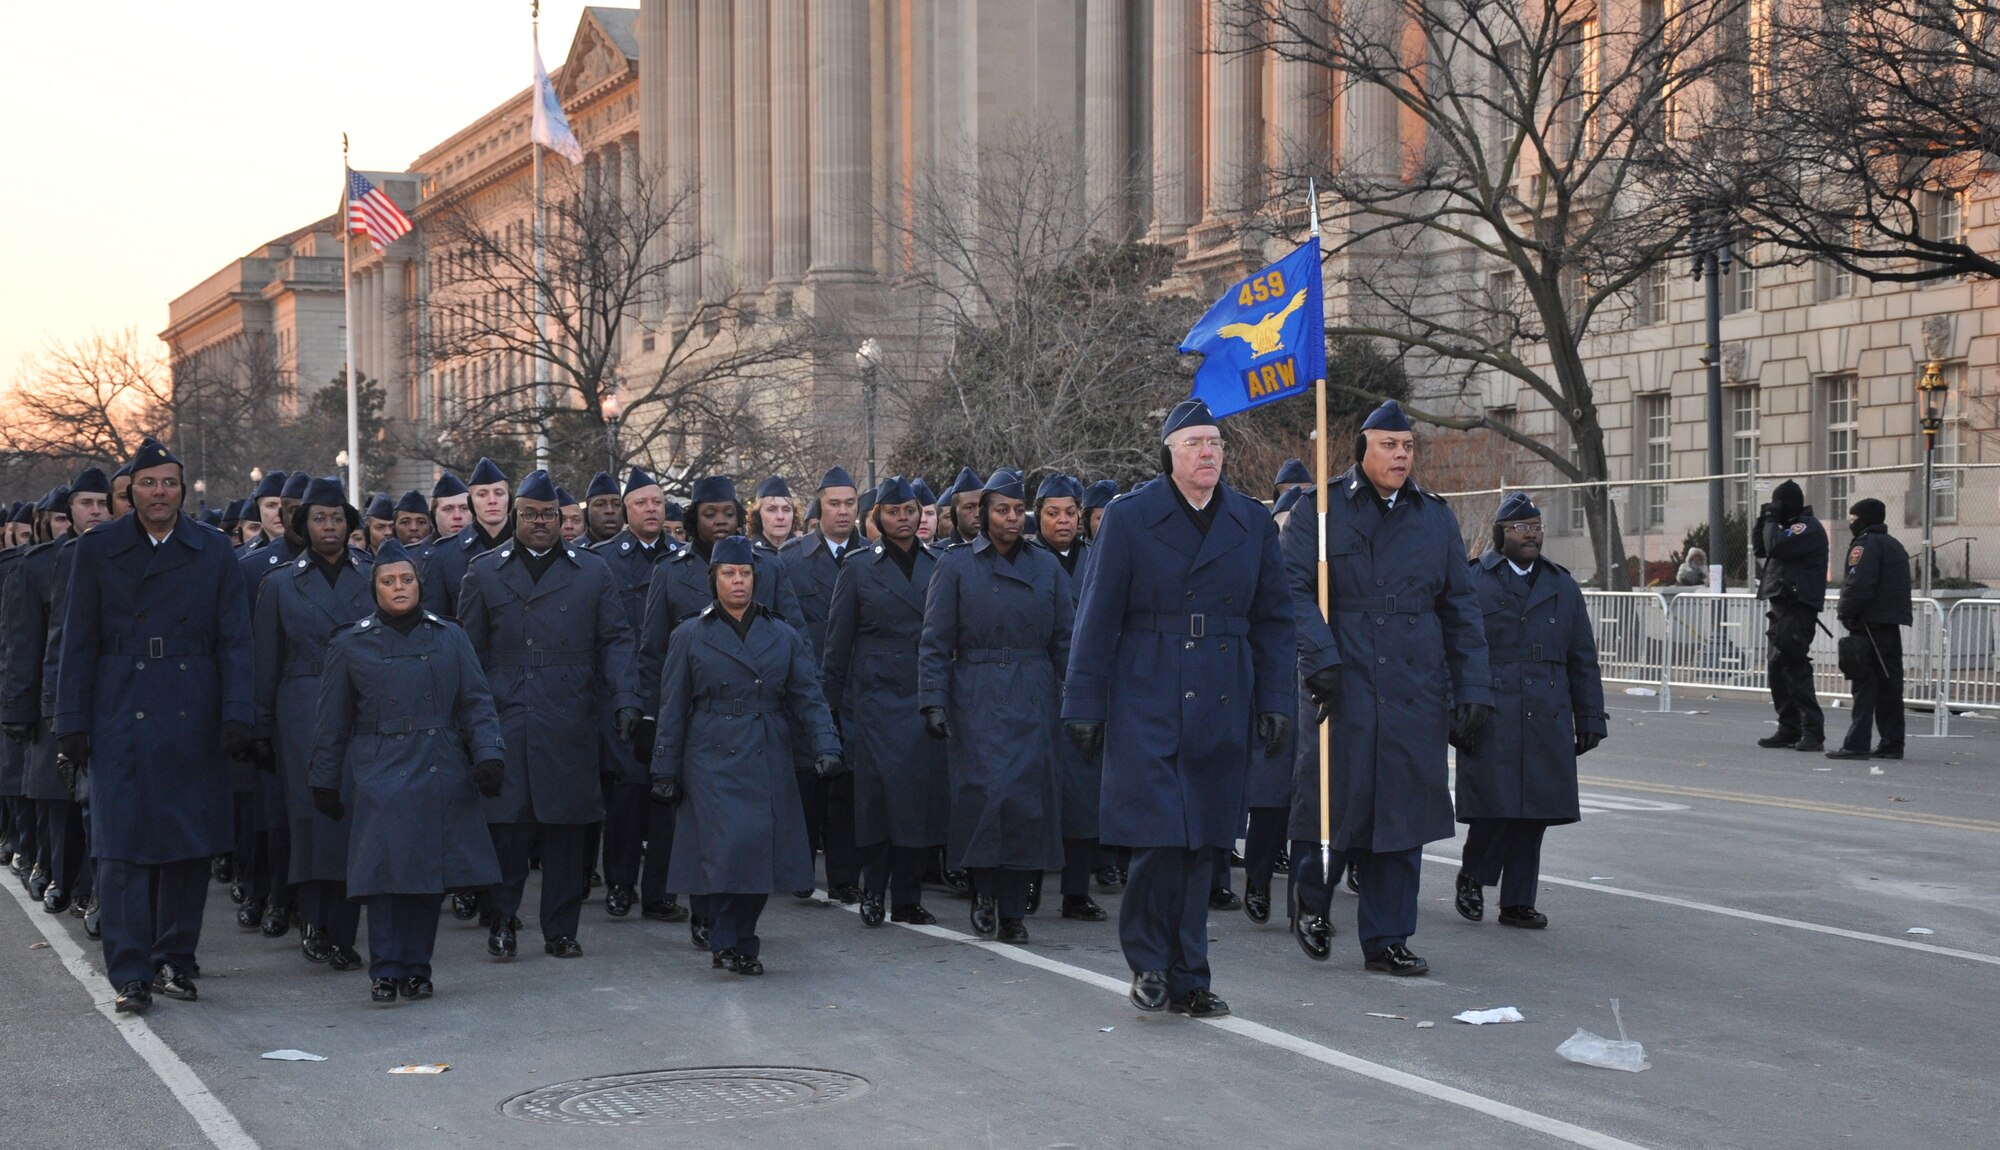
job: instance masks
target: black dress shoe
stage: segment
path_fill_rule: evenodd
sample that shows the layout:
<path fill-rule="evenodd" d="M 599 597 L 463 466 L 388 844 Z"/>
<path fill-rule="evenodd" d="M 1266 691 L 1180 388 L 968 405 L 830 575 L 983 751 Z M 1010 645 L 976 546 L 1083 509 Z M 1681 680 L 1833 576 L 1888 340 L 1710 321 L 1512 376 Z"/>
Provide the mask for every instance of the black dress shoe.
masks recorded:
<path fill-rule="evenodd" d="M 44 897 L 52 882 L 51 877 L 47 871 L 38 865 L 29 874 L 26 879 L 27 887 L 32 899 L 39 901 Z"/>
<path fill-rule="evenodd" d="M 1254 889 L 1247 889 L 1243 899 L 1243 908 L 1247 917 L 1254 923 L 1263 924 L 1269 921 L 1271 909 L 1271 900 L 1268 891 L 1261 891 Z"/>
<path fill-rule="evenodd" d="M 1465 870 L 1461 869 L 1456 876 L 1455 908 L 1460 915 L 1469 921 L 1478 922 L 1483 920 L 1483 889 L 1480 883 Z"/>
<path fill-rule="evenodd" d="M 1209 898 L 1209 907 L 1214 910 L 1229 910 L 1240 909 L 1242 904 L 1240 898 L 1229 887 L 1212 888 Z"/>
<path fill-rule="evenodd" d="M 191 974 L 170 961 L 159 965 L 152 986 L 153 991 L 163 996 L 189 1002 L 198 1000 L 198 992 Z"/>
<path fill-rule="evenodd" d="M 71 899 L 68 911 L 72 918 L 82 919 L 87 916 L 92 899 L 81 897 Z"/>
<path fill-rule="evenodd" d="M 1326 916 L 1302 911 L 1291 920 L 1291 931 L 1303 952 L 1314 961 L 1324 961 L 1330 956 L 1331 940 L 1335 933 L 1335 929 Z"/>
<path fill-rule="evenodd" d="M 1042 875 L 1038 872 L 1031 874 L 1028 882 L 1024 910 L 1027 915 L 1033 915 L 1038 912 L 1041 902 Z"/>
<path fill-rule="evenodd" d="M 1393 944 L 1366 957 L 1365 970 L 1384 972 L 1399 976 L 1420 976 L 1429 974 L 1428 962 L 1412 953 L 1405 944 Z"/>
<path fill-rule="evenodd" d="M 1108 891 L 1115 891 L 1121 889 L 1124 884 L 1120 878 L 1116 867 L 1104 867 L 1096 869 L 1093 873 L 1093 879 L 1099 887 Z"/>
<path fill-rule="evenodd" d="M 688 920 L 689 910 L 671 898 L 664 902 L 645 905 L 642 909 L 642 916 L 650 920 L 674 923 Z"/>
<path fill-rule="evenodd" d="M 26 856 L 17 850 L 9 856 L 8 869 L 17 876 L 23 876 L 28 869 L 28 861 Z"/>
<path fill-rule="evenodd" d="M 1795 732 L 1786 732 L 1781 730 L 1771 735 L 1763 737 L 1757 740 L 1757 746 L 1769 749 L 1776 749 L 1793 747 L 1799 743 L 1801 738 L 1800 734 Z"/>
<path fill-rule="evenodd" d="M 816 892 L 812 889 L 807 889 L 799 889 L 792 892 L 793 897 L 797 900 L 802 901 L 812 900 Z"/>
<path fill-rule="evenodd" d="M 307 960 L 316 964 L 330 963 L 335 947 L 317 928 L 308 927 L 301 939 L 301 950 Z"/>
<path fill-rule="evenodd" d="M 1166 972 L 1161 971 L 1145 971 L 1134 974 L 1128 998 L 1137 1009 L 1149 1012 L 1157 1012 L 1166 1009 L 1168 1004 L 1168 989 Z"/>
<path fill-rule="evenodd" d="M 1094 922 L 1106 921 L 1108 917 L 1107 912 L 1086 894 L 1064 896 L 1060 914 L 1065 919 Z"/>
<path fill-rule="evenodd" d="M 451 902 L 452 913 L 455 919 L 462 921 L 474 919 L 480 912 L 480 897 L 473 893 L 457 893 L 452 895 Z"/>
<path fill-rule="evenodd" d="M 84 917 L 84 931 L 87 938 L 93 941 L 101 941 L 101 908 L 94 898 Z"/>
<path fill-rule="evenodd" d="M 1174 999 L 1169 1002 L 1168 1008 L 1171 1013 L 1186 1015 L 1193 1018 L 1225 1017 L 1231 1012 L 1227 1003 L 1206 987 L 1194 989 L 1185 999 Z"/>
<path fill-rule="evenodd" d="M 145 1012 L 152 1004 L 152 996 L 150 986 L 143 981 L 133 980 L 122 985 L 118 988 L 115 1000 L 115 1012 L 120 1013 L 138 1014 Z"/>
<path fill-rule="evenodd" d="M 962 897 L 969 897 L 972 892 L 970 877 L 967 871 L 960 869 L 947 869 L 943 875 L 944 885 L 956 894 Z"/>
<path fill-rule="evenodd" d="M 275 905 L 267 907 L 260 925 L 260 933 L 263 937 L 272 939 L 281 938 L 290 931 L 291 908 Z"/>
<path fill-rule="evenodd" d="M 1290 857 L 1288 851 L 1280 850 L 1275 860 L 1273 869 L 1275 874 L 1287 875 L 1291 873 Z"/>
<path fill-rule="evenodd" d="M 1020 919 L 1003 919 L 998 923 L 997 940 L 1004 943 L 1023 945 L 1029 943 L 1029 933 Z"/>
<path fill-rule="evenodd" d="M 582 957 L 583 951 L 577 939 L 569 936 L 560 936 L 545 941 L 545 953 L 557 958 L 567 959 Z"/>
<path fill-rule="evenodd" d="M 854 884 L 830 885 L 828 894 L 831 900 L 841 905 L 854 905 L 861 901 L 863 897 L 862 888 Z"/>
<path fill-rule="evenodd" d="M 1871 758 L 1871 752 L 1867 750 L 1851 750 L 1843 747 L 1825 752 L 1825 757 L 1832 760 L 1867 760 Z"/>
<path fill-rule="evenodd" d="M 1883 747 L 1877 747 L 1871 753 L 1874 758 L 1898 761 L 1904 759 L 1904 750 L 1900 747 L 1893 748 Z"/>
<path fill-rule="evenodd" d="M 886 918 L 882 895 L 864 891 L 859 898 L 859 916 L 865 926 L 876 927 L 882 926 Z"/>
<path fill-rule="evenodd" d="M 690 914 L 688 918 L 692 945 L 698 949 L 707 949 L 709 945 L 709 928 L 707 923 L 701 916 Z"/>
<path fill-rule="evenodd" d="M 586 897 L 599 886 L 603 885 L 603 879 L 601 873 L 595 869 L 589 872 L 586 885 Z"/>
<path fill-rule="evenodd" d="M 58 887 L 52 885 L 47 888 L 42 899 L 43 910 L 47 913 L 58 914 L 68 909 L 70 905 L 70 898 Z"/>
<path fill-rule="evenodd" d="M 993 898 L 985 896 L 975 896 L 970 913 L 970 920 L 975 933 L 982 938 L 993 938 L 997 933 L 999 924 L 997 904 Z"/>
<path fill-rule="evenodd" d="M 371 982 L 370 997 L 371 1002 L 378 1004 L 393 1004 L 397 999 L 398 995 L 397 984 L 393 978 L 376 978 Z"/>
<path fill-rule="evenodd" d="M 363 965 L 363 958 L 354 948 L 334 943 L 330 948 L 327 964 L 335 971 L 346 971 L 356 969 Z"/>
<path fill-rule="evenodd" d="M 1246 867 L 1246 860 L 1243 855 L 1232 847 L 1228 853 L 1227 867 L 1241 869 Z"/>
<path fill-rule="evenodd" d="M 1532 907 L 1502 907 L 1498 919 L 1499 925 L 1534 930 L 1546 929 L 1548 922 L 1547 917 Z"/>
<path fill-rule="evenodd" d="M 1823 738 L 1805 738 L 1794 745 L 1793 749 L 1800 752 L 1818 752 L 1823 751 L 1825 746 Z"/>
<path fill-rule="evenodd" d="M 711 969 L 719 969 L 734 972 L 743 958 L 733 947 L 712 953 Z"/>
<path fill-rule="evenodd" d="M 1357 871 L 1351 866 L 1346 870 L 1345 885 L 1349 892 L 1358 896 L 1360 892 L 1360 886 Z"/>
<path fill-rule="evenodd" d="M 429 998 L 434 994 L 434 987 L 431 978 L 420 976 L 407 976 L 399 982 L 398 989 L 403 998 L 413 1000 Z"/>
<path fill-rule="evenodd" d="M 765 969 L 759 958 L 740 954 L 733 968 L 735 974 L 746 976 L 760 976 L 765 973 Z"/>
<path fill-rule="evenodd" d="M 233 882 L 234 876 L 233 860 L 225 855 L 218 855 L 211 858 L 211 873 L 213 880 L 219 884 L 229 884 Z"/>
<path fill-rule="evenodd" d="M 513 958 L 517 953 L 517 932 L 519 928 L 518 919 L 509 918 L 495 923 L 490 931 L 487 946 L 489 955 L 498 958 Z"/>
<path fill-rule="evenodd" d="M 934 925 L 937 921 L 936 916 L 926 908 L 919 904 L 910 904 L 892 908 L 890 912 L 890 922 L 905 923 L 915 925 Z"/>
<path fill-rule="evenodd" d="M 605 909 L 612 918 L 623 918 L 629 914 L 635 901 L 635 893 L 631 888 L 621 885 L 608 886 L 605 901 Z"/>
<path fill-rule="evenodd" d="M 229 896 L 232 902 L 239 905 L 244 904 L 248 896 L 247 888 L 240 878 L 230 884 L 229 891 Z"/>

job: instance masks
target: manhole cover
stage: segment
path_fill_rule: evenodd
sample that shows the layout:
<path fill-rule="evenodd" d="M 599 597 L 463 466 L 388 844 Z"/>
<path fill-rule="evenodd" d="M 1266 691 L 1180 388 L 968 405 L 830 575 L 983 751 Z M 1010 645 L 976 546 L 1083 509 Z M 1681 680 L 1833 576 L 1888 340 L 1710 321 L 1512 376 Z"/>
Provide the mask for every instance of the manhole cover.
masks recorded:
<path fill-rule="evenodd" d="M 821 1069 L 778 1067 L 724 1067 L 657 1071 L 588 1079 L 548 1086 L 516 1096 L 501 1105 L 502 1114 L 519 1119 L 567 1125 L 625 1126 L 703 1123 L 755 1116 L 804 1106 L 838 1102 L 867 1093 L 871 1084 L 859 1076 Z"/>

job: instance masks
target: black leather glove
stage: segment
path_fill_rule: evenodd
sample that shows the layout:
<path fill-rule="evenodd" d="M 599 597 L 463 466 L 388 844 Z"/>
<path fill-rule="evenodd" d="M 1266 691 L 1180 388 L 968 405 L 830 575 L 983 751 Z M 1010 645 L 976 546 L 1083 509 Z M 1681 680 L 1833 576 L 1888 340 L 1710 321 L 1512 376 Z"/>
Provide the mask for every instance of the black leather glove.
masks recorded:
<path fill-rule="evenodd" d="M 641 718 L 632 731 L 630 741 L 636 756 L 642 763 L 650 760 L 657 735 L 657 720 L 652 718 Z"/>
<path fill-rule="evenodd" d="M 670 777 L 660 777 L 653 780 L 649 794 L 653 801 L 670 807 L 678 804 L 682 796 L 678 778 Z"/>
<path fill-rule="evenodd" d="M 344 819 L 345 811 L 338 789 L 314 786 L 310 788 L 313 806 L 322 815 L 331 820 L 338 821 Z"/>
<path fill-rule="evenodd" d="M 815 774 L 822 779 L 834 778 L 849 773 L 849 769 L 840 755 L 836 754 L 822 754 L 816 758 L 814 766 Z"/>
<path fill-rule="evenodd" d="M 37 724 L 30 722 L 24 723 L 10 723 L 0 724 L 0 731 L 4 731 L 5 737 L 18 744 L 27 745 L 36 741 L 37 733 Z"/>
<path fill-rule="evenodd" d="M 1578 732 L 1575 738 L 1574 749 L 1576 754 L 1580 756 L 1596 748 L 1603 741 L 1604 735 L 1594 732 Z"/>
<path fill-rule="evenodd" d="M 1454 708 L 1452 729 L 1448 740 L 1452 746 L 1466 754 L 1476 754 L 1479 747 L 1481 734 L 1492 710 L 1491 705 L 1474 703 L 1462 703 Z"/>
<path fill-rule="evenodd" d="M 1319 669 L 1305 679 L 1308 694 L 1318 708 L 1316 722 L 1323 725 L 1337 714 L 1342 694 L 1342 669 L 1338 666 Z"/>
<path fill-rule="evenodd" d="M 226 719 L 222 724 L 221 733 L 222 749 L 232 759 L 238 761 L 247 761 L 250 746 L 255 738 L 254 729 L 248 724 Z"/>
<path fill-rule="evenodd" d="M 473 779 L 480 794 L 489 798 L 496 797 L 501 793 L 505 769 L 504 761 L 498 759 L 489 759 L 477 763 L 473 769 Z"/>
<path fill-rule="evenodd" d="M 1259 737 L 1263 740 L 1265 758 L 1275 758 L 1280 754 L 1291 728 L 1291 718 L 1279 712 L 1261 712 L 1257 717 L 1257 728 Z"/>
<path fill-rule="evenodd" d="M 247 757 L 259 771 L 274 772 L 278 765 L 273 740 L 260 738 L 253 741 L 247 751 Z"/>
<path fill-rule="evenodd" d="M 1101 750 L 1104 739 L 1105 723 L 1093 721 L 1073 721 L 1065 724 L 1066 733 L 1073 743 L 1087 753 L 1094 754 Z"/>
<path fill-rule="evenodd" d="M 58 737 L 58 754 L 72 763 L 79 774 L 87 771 L 91 752 L 91 740 L 86 732 L 75 732 Z"/>
<path fill-rule="evenodd" d="M 74 798 L 77 792 L 78 781 L 84 772 L 75 761 L 58 752 L 56 763 L 59 780 L 66 791 Z"/>
<path fill-rule="evenodd" d="M 642 712 L 637 708 L 627 707 L 618 709 L 614 715 L 614 731 L 619 740 L 629 743 L 633 741 L 633 737 L 643 719 Z"/>
<path fill-rule="evenodd" d="M 952 727 L 947 717 L 945 708 L 937 706 L 922 708 L 926 733 L 933 738 L 944 740 L 952 737 Z"/>

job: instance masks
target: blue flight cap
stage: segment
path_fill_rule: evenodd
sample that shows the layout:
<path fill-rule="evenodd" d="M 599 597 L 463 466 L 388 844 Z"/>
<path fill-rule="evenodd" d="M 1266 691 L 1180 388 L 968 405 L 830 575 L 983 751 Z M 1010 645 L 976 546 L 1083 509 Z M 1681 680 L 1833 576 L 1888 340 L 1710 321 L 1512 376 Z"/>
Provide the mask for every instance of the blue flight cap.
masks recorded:
<path fill-rule="evenodd" d="M 1398 402 L 1394 400 L 1386 400 L 1370 413 L 1361 426 L 1361 430 L 1410 431 L 1411 427 L 1405 413 Z"/>
<path fill-rule="evenodd" d="M 396 512 L 395 506 L 386 494 L 378 494 L 371 501 L 366 511 L 366 518 L 393 522 Z"/>
<path fill-rule="evenodd" d="M 1165 420 L 1161 435 L 1162 444 L 1176 431 L 1192 426 L 1215 426 L 1217 422 L 1204 401 L 1197 399 L 1188 399 L 1180 402 L 1174 407 Z"/>
<path fill-rule="evenodd" d="M 1089 484 L 1085 491 L 1082 505 L 1084 510 L 1104 508 L 1119 494 L 1117 482 L 1109 479 L 1100 479 Z"/>
<path fill-rule="evenodd" d="M 961 469 L 951 486 L 943 494 L 942 501 L 948 502 L 963 494 L 982 491 L 983 481 L 975 471 L 968 466 Z"/>
<path fill-rule="evenodd" d="M 394 509 L 396 513 L 400 514 L 404 513 L 429 514 L 430 508 L 420 491 L 412 489 L 405 492 L 396 503 Z"/>
<path fill-rule="evenodd" d="M 508 477 L 501 468 L 488 457 L 481 457 L 466 482 L 468 486 L 476 486 L 508 483 Z"/>
<path fill-rule="evenodd" d="M 336 475 L 326 477 L 309 477 L 309 481 L 302 497 L 302 506 L 344 507 L 346 503 L 342 482 Z"/>
<path fill-rule="evenodd" d="M 468 486 L 453 473 L 448 470 L 443 472 L 434 484 L 431 493 L 431 499 L 436 500 L 468 494 Z"/>
<path fill-rule="evenodd" d="M 1024 485 L 1020 472 L 1010 469 L 1002 468 L 995 471 L 980 490 L 1008 498 L 1026 500 Z"/>
<path fill-rule="evenodd" d="M 816 495 L 808 504 L 804 518 L 807 523 L 821 518 L 821 504 L 819 499 Z"/>
<path fill-rule="evenodd" d="M 922 504 L 924 500 L 911 483 L 901 475 L 885 478 L 873 494 L 874 505 L 885 506 L 905 504 L 913 501 Z"/>
<path fill-rule="evenodd" d="M 1303 461 L 1297 458 L 1287 458 L 1283 463 L 1274 481 L 1274 486 L 1283 486 L 1289 484 L 1310 484 L 1315 481 Z"/>
<path fill-rule="evenodd" d="M 857 520 L 864 519 L 869 511 L 876 504 L 876 496 L 874 490 L 859 493 L 857 498 L 856 513 Z"/>
<path fill-rule="evenodd" d="M 638 467 L 633 467 L 628 474 L 623 490 L 623 495 L 628 496 L 642 489 L 659 486 L 657 480 Z"/>
<path fill-rule="evenodd" d="M 1495 515 L 1494 522 L 1499 523 L 1541 518 L 1541 512 L 1534 504 L 1531 497 L 1524 491 L 1514 491 L 1508 493 L 1501 502 Z"/>
<path fill-rule="evenodd" d="M 514 494 L 514 498 L 546 502 L 558 502 L 557 490 L 547 471 L 543 469 L 536 469 L 524 477 Z M 475 472 L 474 480 L 475 486 L 479 481 Z M 482 466 L 491 461 L 482 460 Z"/>
<path fill-rule="evenodd" d="M 751 542 L 745 536 L 733 535 L 715 542 L 708 560 L 711 567 L 724 564 L 753 566 L 755 561 Z"/>
<path fill-rule="evenodd" d="M 66 505 L 67 491 L 65 487 L 59 486 L 49 490 L 34 506 L 34 510 L 38 512 L 52 512 L 62 505 Z"/>
<path fill-rule="evenodd" d="M 1052 472 L 1043 479 L 1036 492 L 1035 500 L 1037 504 L 1046 499 L 1053 498 L 1071 498 L 1081 503 L 1083 493 L 1081 487 L 1075 479 L 1056 472 Z"/>
<path fill-rule="evenodd" d="M 129 463 L 134 474 L 141 470 L 168 465 L 180 466 L 180 462 L 163 444 L 150 437 L 146 437 Z"/>
<path fill-rule="evenodd" d="M 289 477 L 287 472 L 280 470 L 265 473 L 250 497 L 253 503 L 262 499 L 282 497 L 286 483 Z"/>
<path fill-rule="evenodd" d="M 698 478 L 690 491 L 689 507 L 704 503 L 735 503 L 738 499 L 736 488 L 732 477 L 718 475 Z"/>
<path fill-rule="evenodd" d="M 130 478 L 133 472 L 133 464 L 129 459 L 111 474 L 113 479 L 124 477 L 124 478 Z M 282 480 L 283 476 L 280 472 L 280 477 Z"/>
<path fill-rule="evenodd" d="M 937 503 L 937 498 L 933 490 L 921 476 L 910 481 L 910 486 L 915 499 L 922 505 L 931 505 Z M 886 502 L 880 498 L 878 492 L 878 502 Z"/>
<path fill-rule="evenodd" d="M 669 499 L 665 504 L 663 515 L 663 521 L 672 522 L 684 522 L 685 514 L 685 509 L 683 505 Z"/>
<path fill-rule="evenodd" d="M 402 544 L 393 535 L 383 541 L 374 554 L 373 565 L 376 570 L 395 563 L 407 563 L 417 567 L 417 561 Z"/>
<path fill-rule="evenodd" d="M 33 513 L 35 509 L 34 505 L 26 501 L 16 501 L 13 505 L 7 518 L 7 522 L 19 524 L 31 524 Z"/>
<path fill-rule="evenodd" d="M 111 490 L 109 479 L 100 468 L 94 466 L 83 469 L 69 485 L 69 496 L 87 493 L 109 495 Z"/>
<path fill-rule="evenodd" d="M 1280 514 L 1288 512 L 1298 504 L 1307 493 L 1309 489 L 1304 487 L 1295 487 L 1287 490 L 1277 498 L 1274 508 L 1274 514 Z"/>
<path fill-rule="evenodd" d="M 853 488 L 858 486 L 852 476 L 843 468 L 837 465 L 825 472 L 818 486 L 818 490 L 824 490 L 834 487 L 846 487 Z"/>
<path fill-rule="evenodd" d="M 239 521 L 242 504 L 242 500 L 230 500 L 224 506 L 221 512 L 221 523 L 227 523 Z"/>
<path fill-rule="evenodd" d="M 200 512 L 200 522 L 208 526 L 220 528 L 222 521 L 222 516 L 220 510 L 215 508 L 206 508 Z"/>
<path fill-rule="evenodd" d="M 791 493 L 787 483 L 782 477 L 774 475 L 767 478 L 758 485 L 754 493 L 754 498 L 760 501 L 767 498 L 778 497 L 790 498 Z"/>
<path fill-rule="evenodd" d="M 603 496 L 619 497 L 621 493 L 617 480 L 606 471 L 598 471 L 592 478 L 588 486 L 584 497 L 586 502 Z"/>
<path fill-rule="evenodd" d="M 288 500 L 300 500 L 304 498 L 308 486 L 312 478 L 309 474 L 302 470 L 288 476 L 281 491 L 281 497 Z"/>
<path fill-rule="evenodd" d="M 576 497 L 558 484 L 555 489 L 557 502 L 559 507 L 577 506 L 579 502 Z"/>

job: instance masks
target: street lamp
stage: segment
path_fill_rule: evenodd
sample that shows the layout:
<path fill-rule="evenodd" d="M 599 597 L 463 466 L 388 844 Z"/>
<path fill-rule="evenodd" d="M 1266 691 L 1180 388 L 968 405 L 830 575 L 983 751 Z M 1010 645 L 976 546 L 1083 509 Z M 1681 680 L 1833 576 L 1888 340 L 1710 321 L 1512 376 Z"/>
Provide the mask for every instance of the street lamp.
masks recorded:
<path fill-rule="evenodd" d="M 868 490 L 875 490 L 877 481 L 876 438 L 877 382 L 881 356 L 881 347 L 876 339 L 870 337 L 865 339 L 856 353 L 856 362 L 862 376 L 866 417 L 867 451 L 867 476 Z"/>
<path fill-rule="evenodd" d="M 1923 536 L 1921 580 L 1923 598 L 1931 597 L 1934 560 L 1933 537 L 1935 514 L 1935 454 L 1938 436 L 1943 424 L 1943 406 L 1948 388 L 1940 363 L 1933 361 L 1927 363 L 1916 385 L 1921 406 L 1920 425 L 1923 432 L 1925 457 L 1924 472 Z"/>
<path fill-rule="evenodd" d="M 1733 222 L 1726 211 L 1713 210 L 1697 215 L 1691 237 L 1695 278 L 1704 285 L 1705 331 L 1702 361 L 1705 365 L 1708 465 L 1709 469 L 1708 500 L 1710 567 L 1710 591 L 1719 593 L 1723 590 L 1726 564 L 1725 533 L 1724 447 L 1722 417 L 1721 313 L 1721 278 L 1732 262 L 1731 233 Z M 1639 510 L 1642 524 L 1648 509 Z"/>
<path fill-rule="evenodd" d="M 615 480 L 619 469 L 619 454 L 618 429 L 622 414 L 622 402 L 616 391 L 604 393 L 601 402 L 601 412 L 606 425 L 607 448 L 609 463 L 609 472 Z"/>
<path fill-rule="evenodd" d="M 249 473 L 249 477 L 253 485 L 260 484 L 264 476 L 263 468 L 259 467 L 253 467 Z"/>

